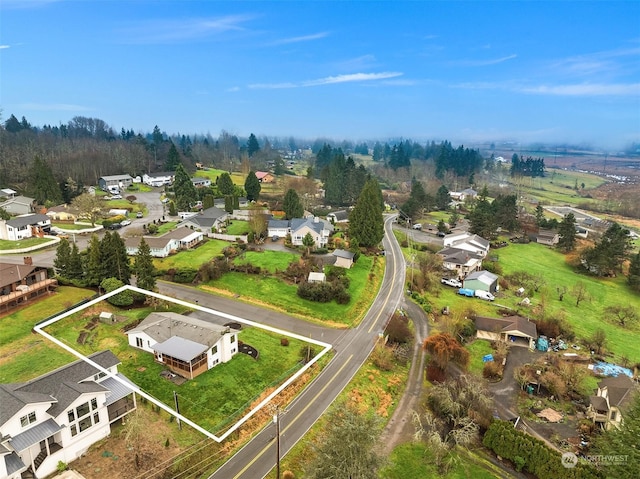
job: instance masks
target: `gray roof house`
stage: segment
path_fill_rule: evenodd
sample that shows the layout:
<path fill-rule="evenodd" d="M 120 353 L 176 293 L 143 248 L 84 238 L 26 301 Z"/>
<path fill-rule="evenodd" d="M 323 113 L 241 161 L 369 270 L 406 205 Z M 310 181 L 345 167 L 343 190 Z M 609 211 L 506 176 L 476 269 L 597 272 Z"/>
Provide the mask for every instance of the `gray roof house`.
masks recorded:
<path fill-rule="evenodd" d="M 212 368 L 221 362 L 228 362 L 238 351 L 237 333 L 229 329 L 197 318 L 169 312 L 150 313 L 137 327 L 128 331 L 129 345 L 154 354 L 155 359 L 174 372 L 188 379 L 192 379 Z"/>
<path fill-rule="evenodd" d="M 472 272 L 481 270 L 483 257 L 481 255 L 462 249 L 451 247 L 440 250 L 437 254 L 441 256 L 443 261 L 443 267 L 448 270 L 456 273 L 458 278 L 461 278 L 466 276 Z"/>
<path fill-rule="evenodd" d="M 498 318 L 483 317 L 479 316 L 475 318 L 476 333 L 476 337 L 480 339 L 485 339 L 493 341 L 504 341 L 514 345 L 526 346 L 533 349 L 537 338 L 537 329 L 535 324 L 526 318 L 515 315 Z"/>
<path fill-rule="evenodd" d="M 195 215 L 185 219 L 180 224 L 180 226 L 184 226 L 201 231 L 206 234 L 217 232 L 227 219 L 228 215 L 226 211 L 215 207 L 211 207 Z"/>
<path fill-rule="evenodd" d="M 463 283 L 465 288 L 476 290 L 486 291 L 494 294 L 499 289 L 498 280 L 498 276 L 486 270 L 482 270 L 480 271 L 474 271 L 466 276 Z"/>
<path fill-rule="evenodd" d="M 336 210 L 338 211 L 329 212 L 331 213 L 327 214 L 327 219 L 334 222 L 335 223 L 339 223 L 348 222 L 349 220 L 349 212 L 346 210 Z"/>
<path fill-rule="evenodd" d="M 7 200 L 0 203 L 0 207 L 6 211 L 11 215 L 23 215 L 28 214 L 33 212 L 34 210 L 35 199 L 30 197 L 22 196 L 9 196 Z M 7 191 L 13 191 L 12 189 Z"/>
<path fill-rule="evenodd" d="M 98 179 L 98 185 L 102 190 L 107 191 L 111 187 L 117 187 L 121 189 L 125 189 L 133 184 L 133 179 L 130 175 L 126 174 L 120 175 L 113 175 L 103 176 Z"/>
<path fill-rule="evenodd" d="M 133 392 L 134 385 L 116 370 L 120 361 L 109 350 L 92 354 L 88 358 L 117 377 L 110 376 L 83 360 L 76 361 L 25 383 L 0 384 L 0 477 L 19 478 L 24 471 L 40 478 L 55 472 L 59 461 L 68 463 L 85 453 L 91 445 L 110 434 L 110 425 L 136 408 L 135 396 Z"/>
<path fill-rule="evenodd" d="M 38 233 L 47 234 L 50 232 L 51 224 L 51 218 L 44 214 L 31 214 L 22 216 L 7 220 L 0 220 L 0 239 L 17 241 L 31 237 Z"/>
<path fill-rule="evenodd" d="M 590 404 L 586 415 L 596 424 L 604 429 L 619 428 L 622 423 L 624 410 L 626 406 L 630 403 L 634 394 L 638 394 L 638 385 L 630 378 L 623 373 L 616 377 L 608 377 L 601 380 L 598 384 L 596 394 L 590 397 Z"/>

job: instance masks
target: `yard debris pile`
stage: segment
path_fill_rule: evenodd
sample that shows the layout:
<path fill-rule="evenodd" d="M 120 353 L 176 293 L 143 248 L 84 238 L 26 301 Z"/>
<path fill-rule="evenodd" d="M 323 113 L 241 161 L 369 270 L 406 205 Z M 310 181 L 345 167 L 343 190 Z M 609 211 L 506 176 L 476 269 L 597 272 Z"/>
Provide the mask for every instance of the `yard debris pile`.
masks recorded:
<path fill-rule="evenodd" d="M 555 423 L 561 422 L 563 419 L 563 415 L 559 412 L 551 408 L 546 408 L 536 414 L 537 417 L 548 420 L 548 422 Z"/>

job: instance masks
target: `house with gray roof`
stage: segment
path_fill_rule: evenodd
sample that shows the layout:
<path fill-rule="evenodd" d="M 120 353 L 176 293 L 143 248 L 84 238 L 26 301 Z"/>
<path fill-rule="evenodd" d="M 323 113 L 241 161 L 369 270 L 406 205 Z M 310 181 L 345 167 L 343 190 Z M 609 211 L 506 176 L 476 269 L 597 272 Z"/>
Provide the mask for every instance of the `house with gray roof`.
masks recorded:
<path fill-rule="evenodd" d="M 346 210 L 336 210 L 338 211 L 334 211 L 327 214 L 327 218 L 328 220 L 333 222 L 334 223 L 341 223 L 348 222 L 349 220 L 349 212 Z"/>
<path fill-rule="evenodd" d="M 443 263 L 443 267 L 448 270 L 455 273 L 459 279 L 463 278 L 471 273 L 482 269 L 482 256 L 473 252 L 466 250 L 452 247 L 448 247 L 438 251 L 437 254 L 442 257 Z"/>
<path fill-rule="evenodd" d="M 104 191 L 124 190 L 133 184 L 133 179 L 130 175 L 126 174 L 122 174 L 120 175 L 111 175 L 103 176 L 98 179 L 98 186 Z"/>
<path fill-rule="evenodd" d="M 596 394 L 590 397 L 590 404 L 587 411 L 587 417 L 591 418 L 594 424 L 598 425 L 603 429 L 619 428 L 622 423 L 625 409 L 631 402 L 633 396 L 638 393 L 638 385 L 630 378 L 624 374 L 620 374 L 616 377 L 606 377 L 599 382 Z"/>
<path fill-rule="evenodd" d="M 151 256 L 163 258 L 169 256 L 170 254 L 179 250 L 190 249 L 198 245 L 203 239 L 203 233 L 183 226 L 175 229 L 161 236 L 143 236 L 150 249 Z M 139 237 L 129 237 L 125 239 L 125 245 L 128 255 L 136 255 L 138 251 L 141 240 Z"/>
<path fill-rule="evenodd" d="M 466 276 L 463 282 L 463 287 L 468 289 L 486 291 L 495 294 L 499 289 L 498 281 L 499 277 L 491 272 L 484 270 L 474 271 Z"/>
<path fill-rule="evenodd" d="M 334 265 L 338 267 L 347 268 L 345 269 L 350 269 L 354 262 L 355 253 L 340 249 L 334 250 L 333 255 L 335 257 L 335 261 Z"/>
<path fill-rule="evenodd" d="M 23 215 L 31 213 L 34 211 L 35 200 L 36 199 L 20 195 L 16 196 L 14 194 L 6 197 L 5 201 L 0 202 L 0 207 L 11 215 Z M 5 191 L 14 191 L 9 189 L 8 189 Z"/>
<path fill-rule="evenodd" d="M 443 246 L 448 247 L 453 247 L 481 255 L 483 258 L 487 255 L 490 248 L 490 242 L 477 234 L 461 233 L 460 234 L 448 235 L 443 239 Z"/>
<path fill-rule="evenodd" d="M 196 215 L 186 218 L 180 222 L 179 226 L 184 226 L 201 232 L 208 235 L 212 233 L 220 232 L 219 231 L 229 216 L 227 212 L 221 209 L 214 207 L 212 207 L 201 211 Z"/>
<path fill-rule="evenodd" d="M 238 351 L 237 331 L 222 327 L 197 318 L 170 312 L 150 313 L 137 327 L 127 332 L 130 347 L 141 349 L 154 355 L 156 361 L 163 364 L 173 372 L 188 379 L 192 379 L 221 363 L 228 362 Z"/>
<path fill-rule="evenodd" d="M 44 214 L 30 214 L 21 216 L 8 220 L 0 220 L 0 239 L 14 241 L 18 241 L 42 234 L 49 234 L 51 227 L 51 221 L 50 217 Z"/>
<path fill-rule="evenodd" d="M 24 473 L 34 477 L 44 477 L 56 472 L 58 462 L 70 463 L 85 453 L 91 445 L 108 436 L 111 431 L 111 425 L 136 408 L 134 385 L 116 369 L 121 362 L 111 351 L 101 351 L 87 357 L 103 369 L 98 369 L 87 361 L 81 360 L 71 363 L 25 383 L 0 383 L 0 478 L 20 479 Z"/>
<path fill-rule="evenodd" d="M 32 265 L 32 257 L 25 257 L 24 264 L 0 263 L 0 311 L 5 312 L 19 306 L 27 301 L 48 293 L 57 287 L 57 280 L 48 278 L 47 267 Z"/>

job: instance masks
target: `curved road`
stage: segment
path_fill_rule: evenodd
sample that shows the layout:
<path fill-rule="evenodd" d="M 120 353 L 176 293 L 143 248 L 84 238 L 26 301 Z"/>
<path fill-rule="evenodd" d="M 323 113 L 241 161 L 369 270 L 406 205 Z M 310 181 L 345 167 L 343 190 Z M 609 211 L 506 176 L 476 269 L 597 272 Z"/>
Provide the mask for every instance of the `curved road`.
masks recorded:
<path fill-rule="evenodd" d="M 385 221 L 385 236 L 383 243 L 387 256 L 386 270 L 381 289 L 362 322 L 357 328 L 341 332 L 342 333 L 334 344 L 335 356 L 322 372 L 287 408 L 284 414 L 280 414 L 280 450 L 283 457 L 297 443 L 331 404 L 352 378 L 368 357 L 379 334 L 383 331 L 387 321 L 403 299 L 405 276 L 405 265 L 403 256 L 391 228 L 393 217 L 387 217 Z M 274 426 L 268 426 L 249 442 L 210 477 L 210 479 L 249 479 L 264 478 L 276 465 L 276 441 L 272 440 L 274 433 Z"/>

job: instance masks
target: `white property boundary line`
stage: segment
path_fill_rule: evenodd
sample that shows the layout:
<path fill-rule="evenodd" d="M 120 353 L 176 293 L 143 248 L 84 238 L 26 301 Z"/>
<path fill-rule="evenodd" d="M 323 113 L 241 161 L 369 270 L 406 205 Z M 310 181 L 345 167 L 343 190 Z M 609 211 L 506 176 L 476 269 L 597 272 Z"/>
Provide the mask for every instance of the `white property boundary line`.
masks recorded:
<path fill-rule="evenodd" d="M 195 304 L 129 285 L 125 285 L 117 289 L 92 300 L 35 326 L 34 331 L 41 335 L 125 386 L 158 406 L 185 423 L 217 442 L 221 442 L 237 429 L 307 370 L 331 349 L 333 345 L 303 336 L 232 315 Z M 223 434 L 219 437 L 208 431 L 142 390 L 131 382 L 126 382 L 88 358 L 44 331 L 43 329 L 58 321 L 89 307 L 108 298 L 127 290 L 133 291 L 221 317 L 227 319 L 317 345 L 323 348 L 323 350 L 261 402 Z"/>

